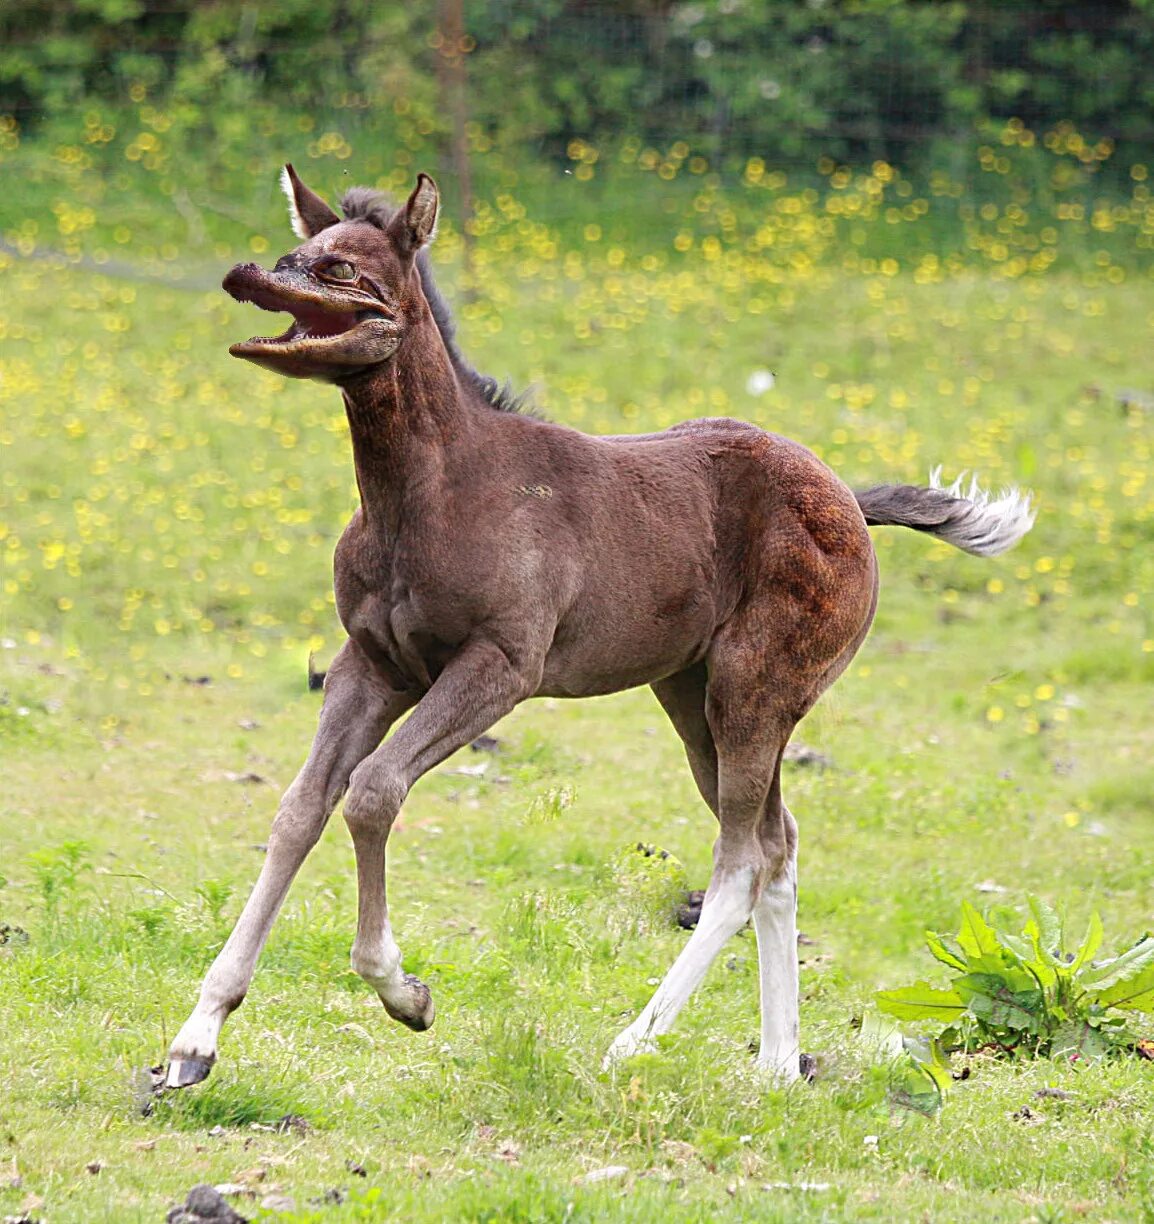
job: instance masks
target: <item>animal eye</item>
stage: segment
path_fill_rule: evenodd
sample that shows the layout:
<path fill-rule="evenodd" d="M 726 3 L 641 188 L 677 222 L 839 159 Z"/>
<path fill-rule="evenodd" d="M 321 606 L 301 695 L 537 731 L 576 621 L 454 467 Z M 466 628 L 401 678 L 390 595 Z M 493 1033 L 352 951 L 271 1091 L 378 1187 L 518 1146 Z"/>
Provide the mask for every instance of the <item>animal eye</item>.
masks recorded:
<path fill-rule="evenodd" d="M 331 279 L 348 281 L 356 279 L 357 273 L 353 265 L 344 261 L 339 261 L 328 265 L 323 270 L 323 275 Z"/>

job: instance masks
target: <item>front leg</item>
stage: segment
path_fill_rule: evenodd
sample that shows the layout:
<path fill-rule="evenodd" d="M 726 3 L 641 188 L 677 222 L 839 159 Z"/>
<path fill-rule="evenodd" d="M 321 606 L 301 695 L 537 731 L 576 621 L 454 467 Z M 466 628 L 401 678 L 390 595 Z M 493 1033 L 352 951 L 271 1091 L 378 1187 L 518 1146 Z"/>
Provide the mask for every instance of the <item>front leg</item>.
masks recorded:
<path fill-rule="evenodd" d="M 419 1032 L 433 1023 L 434 1005 L 428 988 L 415 977 L 402 971 L 401 956 L 389 922 L 385 883 L 387 839 L 410 787 L 428 770 L 482 733 L 536 689 L 540 673 L 513 661 L 492 642 L 471 642 L 448 664 L 405 723 L 352 773 L 343 813 L 354 844 L 358 878 L 358 922 L 351 957 L 352 968 L 374 988 L 389 1015 Z"/>
<path fill-rule="evenodd" d="M 377 746 L 391 724 L 413 703 L 410 695 L 393 691 L 384 683 L 358 646 L 349 640 L 329 668 L 318 730 L 307 762 L 283 796 L 269 837 L 267 855 L 254 888 L 227 942 L 206 975 L 196 1007 L 176 1037 L 170 1050 L 166 1081 L 169 1087 L 185 1087 L 207 1077 L 215 1060 L 219 1033 L 227 1017 L 244 999 L 260 953 L 297 871 L 319 838 L 355 767 Z"/>

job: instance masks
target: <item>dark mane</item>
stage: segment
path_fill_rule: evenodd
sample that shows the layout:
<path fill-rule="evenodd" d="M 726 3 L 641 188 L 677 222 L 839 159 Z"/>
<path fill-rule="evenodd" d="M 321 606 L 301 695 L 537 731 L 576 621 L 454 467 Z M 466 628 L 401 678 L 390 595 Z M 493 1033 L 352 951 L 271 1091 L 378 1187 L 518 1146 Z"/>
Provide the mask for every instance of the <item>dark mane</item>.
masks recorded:
<path fill-rule="evenodd" d="M 502 384 L 493 377 L 479 373 L 462 354 L 456 340 L 456 328 L 450 309 L 434 280 L 427 249 L 423 249 L 417 254 L 416 262 L 423 290 L 446 349 L 459 376 L 475 389 L 485 402 L 498 411 L 520 412 L 528 408 L 529 392 L 515 393 L 508 380 Z M 382 230 L 386 229 L 397 208 L 384 193 L 370 188 L 353 187 L 346 192 L 341 201 L 341 209 L 346 219 L 364 221 Z"/>

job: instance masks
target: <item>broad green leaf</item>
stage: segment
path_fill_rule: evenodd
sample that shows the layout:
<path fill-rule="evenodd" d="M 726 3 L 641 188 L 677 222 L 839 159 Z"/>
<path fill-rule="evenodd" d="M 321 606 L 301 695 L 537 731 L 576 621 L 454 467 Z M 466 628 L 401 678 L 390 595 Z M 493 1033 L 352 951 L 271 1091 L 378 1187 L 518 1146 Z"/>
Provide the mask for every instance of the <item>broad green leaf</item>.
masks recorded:
<path fill-rule="evenodd" d="M 1145 936 L 1141 941 L 1117 957 L 1096 968 L 1090 970 L 1081 976 L 1080 984 L 1086 989 L 1100 995 L 1104 991 L 1115 985 L 1130 981 L 1144 971 L 1147 966 L 1154 962 L 1154 937 Z"/>
<path fill-rule="evenodd" d="M 891 1071 L 889 1093 L 894 1104 L 928 1115 L 935 1114 L 942 1104 L 943 1089 L 936 1076 L 929 1068 L 911 1055 L 898 1060 Z"/>
<path fill-rule="evenodd" d="M 1036 945 L 1032 940 L 1022 936 L 1013 936 L 998 930 L 997 935 L 1004 952 L 1009 952 L 1018 965 L 1032 973 L 1045 986 L 1052 984 L 1056 976 L 1055 971 L 1047 961 L 1038 955 Z M 986 966 L 975 966 L 975 971 L 982 971 Z"/>
<path fill-rule="evenodd" d="M 1016 989 L 1004 978 L 994 974 L 974 973 L 958 979 L 955 984 L 956 991 L 965 1001 L 969 1011 L 988 1025 L 1038 1032 L 1045 1001 L 1043 992 L 1035 986 L 1031 989 Z"/>
<path fill-rule="evenodd" d="M 962 922 L 957 939 L 960 946 L 968 961 L 973 961 L 998 955 L 1001 950 L 996 934 L 970 902 L 962 901 Z"/>
<path fill-rule="evenodd" d="M 1095 996 L 1095 1002 L 1102 1006 L 1110 1006 L 1145 1011 L 1154 1011 L 1154 960 L 1133 974 L 1104 988 L 1099 988 Z"/>
<path fill-rule="evenodd" d="M 863 1015 L 859 1035 L 860 1042 L 875 1056 L 889 1059 L 901 1054 L 903 1047 L 903 1039 L 899 1026 L 894 1020 L 883 1017 L 871 1011 Z"/>
<path fill-rule="evenodd" d="M 1035 958 L 1044 965 L 1048 965 L 1060 973 L 1069 969 L 1062 954 L 1062 925 L 1061 920 L 1050 906 L 1032 894 L 1028 897 L 1030 912 L 1033 916 L 1026 925 L 1026 935 L 1033 941 Z"/>
<path fill-rule="evenodd" d="M 880 1010 L 899 1019 L 908 1020 L 933 1019 L 946 1024 L 960 1016 L 966 1011 L 965 1001 L 953 990 L 936 988 L 922 980 L 911 986 L 877 993 L 875 997 Z"/>
<path fill-rule="evenodd" d="M 1046 966 L 1052 976 L 1061 972 L 1065 966 L 1062 960 L 1044 947 L 1040 930 L 1036 922 L 1031 918 L 1025 925 L 1023 935 L 1030 940 L 1033 951 L 1031 962 L 1034 966 L 1042 965 Z"/>
<path fill-rule="evenodd" d="M 925 936 L 927 945 L 932 955 L 940 962 L 950 967 L 966 972 L 967 966 L 960 952 L 956 952 L 949 947 L 944 937 L 934 932 L 926 931 Z"/>
<path fill-rule="evenodd" d="M 975 958 L 968 959 L 967 968 L 970 973 L 988 974 L 1000 977 L 1023 977 L 1022 987 L 1037 984 L 1015 955 L 1006 949 L 1000 947 L 997 953 Z"/>
<path fill-rule="evenodd" d="M 1102 944 L 1104 932 L 1100 916 L 1095 910 L 1091 915 L 1086 934 L 1077 952 L 1071 967 L 1071 971 L 1076 974 L 1083 966 L 1089 962 Z"/>
<path fill-rule="evenodd" d="M 1037 926 L 1042 950 L 1056 958 L 1060 958 L 1063 950 L 1063 930 L 1061 921 L 1055 910 L 1039 897 L 1030 894 L 1027 899 L 1034 921 Z"/>
<path fill-rule="evenodd" d="M 949 1059 L 939 1039 L 920 1037 L 904 1039 L 904 1048 L 914 1060 L 931 1078 L 943 1093 L 953 1085 Z"/>
<path fill-rule="evenodd" d="M 1051 1055 L 1056 1057 L 1079 1058 L 1092 1061 L 1102 1057 L 1109 1053 L 1113 1043 L 1095 1027 L 1084 1021 L 1076 1020 L 1060 1027 L 1052 1041 L 1050 1049 Z"/>

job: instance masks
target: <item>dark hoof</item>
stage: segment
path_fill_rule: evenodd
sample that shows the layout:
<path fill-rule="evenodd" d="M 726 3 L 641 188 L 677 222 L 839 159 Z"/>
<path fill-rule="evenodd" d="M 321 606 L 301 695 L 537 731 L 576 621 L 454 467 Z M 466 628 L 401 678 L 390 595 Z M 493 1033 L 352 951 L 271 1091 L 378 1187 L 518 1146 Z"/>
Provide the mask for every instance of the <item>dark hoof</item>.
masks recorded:
<path fill-rule="evenodd" d="M 169 1088 L 182 1088 L 194 1085 L 205 1080 L 211 1072 L 214 1060 L 192 1056 L 180 1058 L 171 1058 L 168 1064 L 164 1085 Z"/>
<path fill-rule="evenodd" d="M 404 974 L 404 984 L 410 993 L 411 1004 L 403 1011 L 396 1008 L 387 1001 L 381 1000 L 389 1016 L 417 1032 L 427 1031 L 432 1025 L 435 1018 L 435 1009 L 431 994 L 427 986 L 412 974 Z"/>

